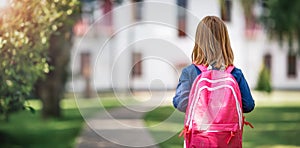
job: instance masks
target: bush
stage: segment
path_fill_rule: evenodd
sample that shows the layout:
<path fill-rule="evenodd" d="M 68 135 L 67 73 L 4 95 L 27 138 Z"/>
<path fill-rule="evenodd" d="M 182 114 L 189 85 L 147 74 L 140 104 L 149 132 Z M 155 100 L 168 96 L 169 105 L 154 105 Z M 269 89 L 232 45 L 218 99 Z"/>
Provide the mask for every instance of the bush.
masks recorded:
<path fill-rule="evenodd" d="M 268 92 L 268 93 L 272 92 L 271 79 L 271 77 L 269 69 L 266 68 L 266 66 L 263 66 L 259 74 L 258 80 L 257 83 L 255 90 Z"/>

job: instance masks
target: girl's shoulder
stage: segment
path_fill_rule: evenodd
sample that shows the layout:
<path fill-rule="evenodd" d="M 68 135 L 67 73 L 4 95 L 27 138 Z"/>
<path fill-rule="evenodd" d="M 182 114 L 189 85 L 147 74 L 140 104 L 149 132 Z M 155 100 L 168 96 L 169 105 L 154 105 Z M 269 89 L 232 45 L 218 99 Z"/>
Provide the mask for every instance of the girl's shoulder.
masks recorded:
<path fill-rule="evenodd" d="M 182 69 L 182 73 L 187 73 L 191 75 L 198 75 L 200 71 L 201 74 L 201 71 L 193 64 L 191 64 L 187 66 Z"/>
<path fill-rule="evenodd" d="M 236 67 L 235 66 L 231 73 L 234 74 L 243 74 L 242 70 Z"/>
<path fill-rule="evenodd" d="M 233 74 L 235 74 L 242 75 L 243 73 L 241 69 L 234 66 L 234 69 L 230 72 Z"/>
<path fill-rule="evenodd" d="M 188 71 L 195 71 L 195 67 L 196 68 L 194 64 L 191 64 L 183 68 L 183 70 Z"/>
<path fill-rule="evenodd" d="M 238 81 L 242 78 L 244 77 L 242 70 L 236 67 L 235 66 L 231 73 L 236 79 Z"/>
<path fill-rule="evenodd" d="M 193 64 L 191 64 L 183 68 L 182 73 L 184 75 L 188 77 L 188 80 L 189 78 L 191 82 L 193 80 L 202 72 Z"/>

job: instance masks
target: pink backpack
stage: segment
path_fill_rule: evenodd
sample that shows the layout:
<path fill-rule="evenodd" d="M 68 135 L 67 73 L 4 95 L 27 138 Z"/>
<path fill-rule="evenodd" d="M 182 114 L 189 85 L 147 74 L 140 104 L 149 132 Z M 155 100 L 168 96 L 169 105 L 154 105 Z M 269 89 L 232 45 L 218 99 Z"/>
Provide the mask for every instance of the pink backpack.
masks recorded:
<path fill-rule="evenodd" d="M 220 147 L 224 148 L 229 147 L 231 148 L 242 147 L 242 139 L 243 125 L 250 123 L 244 121 L 243 116 L 241 96 L 238 83 L 236 81 L 231 72 L 234 68 L 233 66 L 229 66 L 225 71 L 217 70 L 207 70 L 207 67 L 200 65 L 195 65 L 203 72 L 195 78 L 190 92 L 188 105 L 185 117 L 185 124 L 183 132 L 179 135 L 184 135 L 185 143 L 186 148 L 202 148 Z"/>

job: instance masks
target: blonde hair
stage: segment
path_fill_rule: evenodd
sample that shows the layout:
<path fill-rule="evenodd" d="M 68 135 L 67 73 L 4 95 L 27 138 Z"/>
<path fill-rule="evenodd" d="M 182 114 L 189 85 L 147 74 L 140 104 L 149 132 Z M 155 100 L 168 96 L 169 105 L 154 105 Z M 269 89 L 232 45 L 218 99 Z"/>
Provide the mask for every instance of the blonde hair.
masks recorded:
<path fill-rule="evenodd" d="M 198 64 L 202 64 L 206 66 L 211 65 L 209 64 L 214 64 L 214 67 L 219 68 L 223 66 L 227 67 L 228 66 L 233 65 L 234 56 L 230 43 L 230 41 L 226 25 L 224 23 L 221 19 L 215 16 L 206 16 L 206 17 L 202 19 L 200 23 L 198 25 L 195 38 L 195 44 L 192 55 L 192 59 L 193 63 Z"/>

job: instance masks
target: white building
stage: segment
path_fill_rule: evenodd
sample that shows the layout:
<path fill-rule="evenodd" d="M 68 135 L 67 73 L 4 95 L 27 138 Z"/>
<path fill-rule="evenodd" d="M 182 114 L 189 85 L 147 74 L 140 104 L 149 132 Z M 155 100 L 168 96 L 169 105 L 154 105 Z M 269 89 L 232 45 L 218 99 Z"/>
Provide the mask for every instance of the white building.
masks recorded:
<path fill-rule="evenodd" d="M 248 24 L 245 20 L 244 10 L 240 0 L 226 0 L 222 3 L 218 0 L 166 0 L 162 1 L 154 0 L 135 0 L 143 3 L 133 3 L 132 1 L 126 0 L 118 4 L 112 4 L 110 0 L 102 0 L 89 2 L 83 5 L 83 21 L 78 23 L 75 27 L 77 35 L 74 39 L 75 43 L 72 55 L 72 69 L 73 79 L 69 86 L 71 88 L 74 83 L 74 91 L 83 91 L 87 84 L 97 91 L 104 91 L 114 89 L 128 90 L 133 89 L 137 90 L 152 89 L 160 90 L 171 89 L 175 89 L 181 72 L 181 69 L 191 63 L 191 55 L 194 44 L 194 38 L 196 27 L 202 18 L 208 15 L 213 15 L 218 16 L 224 20 L 228 28 L 231 43 L 235 56 L 235 66 L 241 68 L 251 88 L 255 87 L 259 72 L 264 62 L 270 68 L 273 88 L 278 89 L 300 89 L 300 65 L 299 57 L 295 56 L 289 56 L 286 44 L 280 47 L 276 41 L 270 41 L 267 37 L 266 32 L 257 23 Z M 254 8 L 253 14 L 261 12 L 262 8 L 262 3 L 257 3 Z M 178 7 L 177 4 L 187 8 Z"/>

